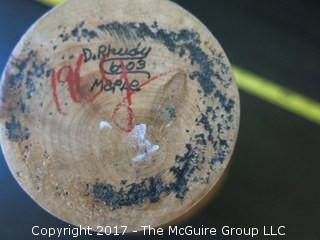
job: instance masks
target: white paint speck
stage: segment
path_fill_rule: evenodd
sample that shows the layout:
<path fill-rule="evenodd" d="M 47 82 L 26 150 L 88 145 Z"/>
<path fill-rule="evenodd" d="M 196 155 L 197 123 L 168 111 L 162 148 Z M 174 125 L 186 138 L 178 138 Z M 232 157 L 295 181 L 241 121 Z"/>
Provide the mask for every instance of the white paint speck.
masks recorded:
<path fill-rule="evenodd" d="M 101 121 L 99 125 L 100 127 L 100 129 L 112 129 L 112 126 L 109 122 L 105 121 Z"/>
<path fill-rule="evenodd" d="M 152 33 L 157 34 L 158 33 L 158 29 L 156 28 L 151 28 L 153 27 L 150 28 L 151 32 L 154 32 Z"/>
<path fill-rule="evenodd" d="M 133 138 L 137 141 L 138 148 L 140 152 L 133 158 L 133 161 L 144 161 L 147 157 L 156 152 L 160 150 L 160 148 L 158 145 L 154 145 L 148 140 L 145 137 L 147 131 L 147 127 L 146 124 L 138 124 L 140 125 L 136 125 L 132 133 Z"/>

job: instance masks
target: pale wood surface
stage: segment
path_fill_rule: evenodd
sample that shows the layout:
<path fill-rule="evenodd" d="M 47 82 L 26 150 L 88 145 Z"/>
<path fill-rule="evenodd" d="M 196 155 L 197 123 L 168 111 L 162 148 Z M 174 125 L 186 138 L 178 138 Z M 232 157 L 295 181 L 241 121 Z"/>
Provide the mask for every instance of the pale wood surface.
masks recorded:
<path fill-rule="evenodd" d="M 2 148 L 11 171 L 24 190 L 42 207 L 59 218 L 72 224 L 95 227 L 99 225 L 127 225 L 131 231 L 143 225 L 160 226 L 186 213 L 210 191 L 214 188 L 228 164 L 235 144 L 239 123 L 239 98 L 229 63 L 221 47 L 205 26 L 183 9 L 166 0 L 69 0 L 40 19 L 25 35 L 14 50 L 2 77 L 1 86 L 1 140 Z M 104 91 L 99 92 L 103 84 Z"/>

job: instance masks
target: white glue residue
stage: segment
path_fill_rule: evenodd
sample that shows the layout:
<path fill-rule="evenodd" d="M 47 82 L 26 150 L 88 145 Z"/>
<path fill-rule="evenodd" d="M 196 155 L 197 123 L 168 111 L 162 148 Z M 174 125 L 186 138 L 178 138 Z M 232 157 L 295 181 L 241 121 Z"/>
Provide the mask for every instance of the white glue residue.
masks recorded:
<path fill-rule="evenodd" d="M 112 126 L 109 122 L 105 121 L 101 121 L 99 125 L 100 125 L 100 129 L 112 129 Z"/>
<path fill-rule="evenodd" d="M 132 133 L 133 137 L 137 142 L 138 147 L 139 151 L 139 154 L 134 157 L 133 160 L 134 161 L 143 161 L 150 155 L 160 150 L 160 148 L 158 145 L 154 145 L 148 140 L 145 137 L 147 129 L 147 128 L 146 124 L 138 124 L 140 125 L 136 125 Z"/>

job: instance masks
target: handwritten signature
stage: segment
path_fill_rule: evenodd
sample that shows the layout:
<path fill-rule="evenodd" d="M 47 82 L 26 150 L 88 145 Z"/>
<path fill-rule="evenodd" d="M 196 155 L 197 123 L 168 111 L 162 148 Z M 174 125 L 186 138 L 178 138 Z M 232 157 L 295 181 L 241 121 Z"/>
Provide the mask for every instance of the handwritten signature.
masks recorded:
<path fill-rule="evenodd" d="M 133 99 L 133 95 L 140 91 L 149 84 L 154 81 L 167 74 L 169 72 L 153 76 L 147 71 L 142 71 L 145 67 L 145 60 L 143 60 L 150 52 L 152 48 L 143 48 L 139 51 L 140 45 L 139 43 L 137 48 L 131 50 L 127 49 L 117 51 L 109 46 L 105 51 L 104 48 L 99 47 L 98 54 L 101 58 L 99 64 L 99 68 L 101 79 L 95 81 L 91 88 L 98 87 L 98 92 L 90 95 L 84 94 L 80 91 L 81 73 L 81 69 L 86 60 L 88 61 L 88 55 L 86 56 L 82 53 L 77 59 L 74 65 L 68 64 L 64 65 L 57 69 L 52 69 L 51 74 L 51 84 L 52 94 L 58 114 L 67 115 L 61 108 L 61 103 L 58 92 L 58 85 L 60 84 L 67 83 L 69 92 L 71 99 L 74 103 L 80 103 L 83 101 L 92 102 L 104 91 L 115 91 L 115 87 L 119 87 L 121 91 L 125 91 L 125 94 L 122 99 L 114 108 L 111 117 L 114 124 L 121 130 L 127 132 L 131 132 L 134 128 L 134 113 L 132 109 Z M 127 116 L 127 123 L 125 127 L 116 121 L 116 114 L 124 107 L 126 108 Z M 134 74 L 147 74 L 147 79 L 141 82 L 136 80 L 130 81 L 129 79 L 129 75 Z M 115 75 L 120 76 L 115 80 L 109 78 L 109 75 Z M 108 58 L 111 54 L 122 56 L 115 58 Z M 107 67 L 106 68 L 107 63 L 112 63 Z M 138 60 L 138 62 L 134 62 L 131 60 Z M 101 55 L 103 51 L 105 54 Z"/>

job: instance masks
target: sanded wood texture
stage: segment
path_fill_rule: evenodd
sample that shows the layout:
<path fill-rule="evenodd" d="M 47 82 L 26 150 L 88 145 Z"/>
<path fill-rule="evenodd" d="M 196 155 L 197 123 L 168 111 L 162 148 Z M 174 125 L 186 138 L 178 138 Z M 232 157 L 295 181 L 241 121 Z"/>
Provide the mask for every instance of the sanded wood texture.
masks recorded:
<path fill-rule="evenodd" d="M 231 68 L 225 53 L 208 29 L 189 13 L 172 2 L 165 0 L 70 0 L 51 11 L 34 24 L 17 45 L 10 58 L 1 80 L 1 109 L 0 113 L 2 149 L 11 171 L 24 190 L 42 207 L 59 218 L 75 225 L 90 226 L 94 228 L 98 225 L 127 226 L 130 231 L 137 230 L 143 225 L 159 226 L 180 217 L 189 211 L 214 188 L 224 172 L 230 160 L 237 136 L 240 112 L 238 91 L 233 79 Z"/>

